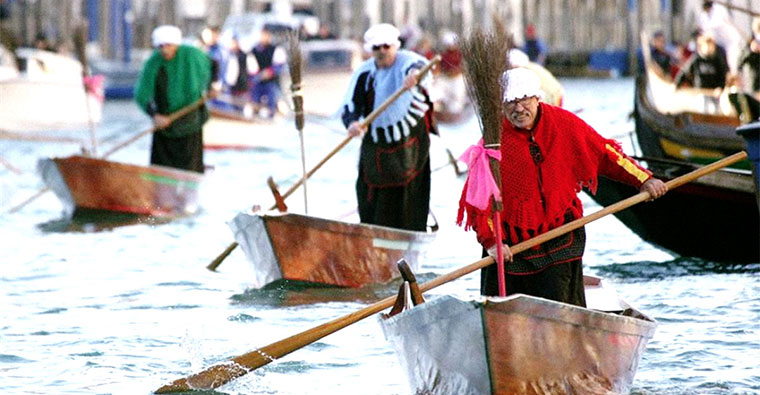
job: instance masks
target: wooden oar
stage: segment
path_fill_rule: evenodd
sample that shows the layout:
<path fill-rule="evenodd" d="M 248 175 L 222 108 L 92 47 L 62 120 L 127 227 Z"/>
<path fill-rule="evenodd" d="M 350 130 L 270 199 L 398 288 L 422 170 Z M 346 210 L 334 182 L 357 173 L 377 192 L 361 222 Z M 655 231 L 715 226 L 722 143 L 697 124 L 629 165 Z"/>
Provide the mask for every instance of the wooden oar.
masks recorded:
<path fill-rule="evenodd" d="M 203 371 L 175 381 L 156 390 L 158 394 L 167 393 L 214 389 L 248 373 L 339 330 L 392 306 L 396 298 L 394 295 L 359 310 L 258 349 L 233 358 L 223 363 L 215 365 Z M 552 239 L 584 226 L 591 222 L 650 199 L 649 192 L 641 192 L 636 195 L 618 202 L 596 212 L 573 221 L 533 238 L 510 247 L 514 255 L 520 253 Z M 742 151 L 666 182 L 669 191 L 719 169 L 747 158 L 747 153 Z M 438 277 L 421 285 L 419 289 L 424 292 L 495 263 L 492 257 L 487 257 L 478 261 Z"/>
<path fill-rule="evenodd" d="M 344 140 L 325 157 L 298 181 L 289 188 L 282 196 L 283 200 L 291 194 L 325 163 L 352 140 L 353 136 L 347 136 Z M 395 92 L 392 96 L 387 99 L 379 106 L 360 122 L 364 127 L 368 126 L 399 97 L 408 89 L 402 87 Z M 238 242 L 233 242 L 207 266 L 207 270 L 215 271 L 216 269 L 237 246 Z M 436 64 L 441 60 L 440 55 L 437 55 L 420 70 L 418 75 L 420 79 Z M 273 205 L 270 210 L 277 208 Z"/>
<path fill-rule="evenodd" d="M 154 133 L 160 129 L 154 125 L 153 127 L 141 132 L 122 143 L 114 147 L 103 155 L 101 158 L 104 159 L 123 148 L 146 135 Z M 203 104 L 206 100 L 206 97 L 199 99 L 192 103 L 169 115 L 168 119 L 170 124 L 177 120 L 179 118 L 187 114 Z M 43 187 L 32 196 L 23 202 L 11 208 L 7 213 L 15 213 L 27 205 L 46 192 L 50 190 L 48 187 Z"/>
<path fill-rule="evenodd" d="M 22 171 L 17 168 L 14 166 L 9 162 L 1 157 L 0 158 L 0 164 L 1 164 L 6 168 L 12 172 L 18 175 L 22 175 Z"/>

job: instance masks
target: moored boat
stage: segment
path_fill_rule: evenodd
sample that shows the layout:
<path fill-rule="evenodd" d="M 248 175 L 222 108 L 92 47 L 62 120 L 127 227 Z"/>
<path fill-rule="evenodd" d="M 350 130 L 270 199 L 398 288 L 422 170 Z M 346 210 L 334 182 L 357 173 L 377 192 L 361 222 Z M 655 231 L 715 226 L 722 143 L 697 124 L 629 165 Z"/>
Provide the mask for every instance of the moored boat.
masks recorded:
<path fill-rule="evenodd" d="M 65 213 L 69 216 L 75 216 L 78 210 L 95 210 L 105 212 L 127 213 L 160 217 L 172 217 L 193 214 L 198 210 L 198 191 L 203 174 L 160 166 L 140 166 L 81 156 L 72 156 L 63 158 L 50 158 L 39 160 L 38 169 L 45 183 L 63 203 Z"/>
<path fill-rule="evenodd" d="M 622 300 L 598 278 L 588 276 L 584 279 L 588 309 L 520 294 L 502 298 L 490 297 L 474 301 L 466 301 L 447 295 L 420 304 L 392 316 L 381 315 L 379 320 L 386 338 L 396 351 L 403 369 L 407 374 L 412 394 L 526 394 L 571 393 L 594 394 L 628 393 L 647 343 L 655 332 L 656 322 Z"/>
<path fill-rule="evenodd" d="M 26 133 L 71 130 L 87 130 L 90 124 L 96 124 L 101 121 L 103 97 L 102 87 L 103 79 L 97 76 L 87 79 L 87 92 L 84 84 L 81 64 L 75 59 L 51 52 L 27 48 L 21 48 L 16 51 L 16 56 L 21 60 L 19 65 L 4 65 L 0 74 L 0 130 L 15 133 Z M 40 116 L 43 110 L 45 116 Z"/>
<path fill-rule="evenodd" d="M 340 287 L 360 287 L 364 285 L 387 282 L 397 277 L 396 262 L 404 257 L 414 269 L 425 248 L 434 238 L 434 233 L 409 231 L 372 225 L 344 222 L 290 213 L 284 214 L 258 214 L 240 213 L 229 223 L 236 241 L 242 248 L 248 260 L 254 267 L 255 275 L 253 287 L 258 288 L 283 280 Z"/>

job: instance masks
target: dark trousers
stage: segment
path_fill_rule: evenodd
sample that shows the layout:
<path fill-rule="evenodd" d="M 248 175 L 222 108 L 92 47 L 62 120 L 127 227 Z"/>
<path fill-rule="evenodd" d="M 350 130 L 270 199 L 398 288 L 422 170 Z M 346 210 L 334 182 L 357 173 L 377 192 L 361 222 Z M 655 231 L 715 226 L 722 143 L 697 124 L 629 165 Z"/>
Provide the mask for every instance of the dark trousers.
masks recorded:
<path fill-rule="evenodd" d="M 582 260 L 578 259 L 574 261 L 552 265 L 537 273 L 520 275 L 506 273 L 506 287 L 507 295 L 520 293 L 579 306 L 586 307 L 585 295 L 583 281 Z M 495 263 L 481 269 L 481 294 L 491 296 L 498 296 L 498 282 L 497 267 Z"/>
<path fill-rule="evenodd" d="M 200 173 L 204 173 L 202 132 L 193 133 L 185 137 L 170 138 L 159 132 L 153 134 L 150 164 L 171 167 Z"/>
<path fill-rule="evenodd" d="M 356 185 L 357 197 L 360 219 L 362 223 L 372 224 L 414 231 L 424 231 L 426 228 L 429 206 L 431 178 L 430 164 L 428 160 L 420 174 L 405 186 L 397 187 L 370 188 L 364 179 L 361 168 Z"/>

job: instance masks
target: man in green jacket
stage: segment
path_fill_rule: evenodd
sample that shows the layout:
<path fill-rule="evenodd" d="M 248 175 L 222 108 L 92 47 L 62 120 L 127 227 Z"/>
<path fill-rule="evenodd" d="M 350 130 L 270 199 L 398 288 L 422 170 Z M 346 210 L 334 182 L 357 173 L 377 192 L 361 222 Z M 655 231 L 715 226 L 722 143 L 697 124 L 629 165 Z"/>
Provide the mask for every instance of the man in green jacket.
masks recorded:
<path fill-rule="evenodd" d="M 154 124 L 159 130 L 153 134 L 151 153 L 151 164 L 171 167 L 203 173 L 204 169 L 203 157 L 202 126 L 209 117 L 204 105 L 171 123 L 169 119 L 169 115 L 191 104 L 202 97 L 210 85 L 212 68 L 212 62 L 202 50 L 188 45 L 181 45 L 182 33 L 178 27 L 167 25 L 156 27 L 152 34 L 152 42 L 156 50 L 144 64 L 135 89 L 135 99 L 138 104 L 153 120 Z"/>

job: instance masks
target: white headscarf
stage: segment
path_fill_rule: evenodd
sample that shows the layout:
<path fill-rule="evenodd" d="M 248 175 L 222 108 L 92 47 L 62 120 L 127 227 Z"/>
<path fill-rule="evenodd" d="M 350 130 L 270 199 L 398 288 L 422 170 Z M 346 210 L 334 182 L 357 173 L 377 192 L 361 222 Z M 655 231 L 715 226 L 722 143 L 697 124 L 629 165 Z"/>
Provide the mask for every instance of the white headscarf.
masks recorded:
<path fill-rule="evenodd" d="M 364 33 L 364 50 L 371 53 L 373 46 L 386 44 L 391 45 L 395 45 L 396 47 L 400 47 L 400 31 L 393 25 L 385 23 L 381 23 L 371 27 Z"/>
<path fill-rule="evenodd" d="M 526 68 L 518 67 L 506 71 L 502 77 L 502 84 L 504 87 L 503 102 L 509 102 L 518 99 L 535 96 L 540 98 L 544 95 L 540 88 L 541 84 L 540 79 L 536 73 Z"/>
<path fill-rule="evenodd" d="M 182 34 L 181 30 L 177 27 L 172 25 L 163 25 L 155 28 L 152 34 L 152 43 L 154 47 L 159 47 L 160 45 L 169 44 L 180 45 L 182 38 Z"/>

